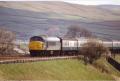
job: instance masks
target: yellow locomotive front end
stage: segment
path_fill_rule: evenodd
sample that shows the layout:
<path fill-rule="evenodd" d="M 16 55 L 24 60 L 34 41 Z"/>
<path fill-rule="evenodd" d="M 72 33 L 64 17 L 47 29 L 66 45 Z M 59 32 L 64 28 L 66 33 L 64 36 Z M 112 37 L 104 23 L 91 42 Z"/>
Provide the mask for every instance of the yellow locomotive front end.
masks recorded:
<path fill-rule="evenodd" d="M 44 49 L 45 45 L 44 41 L 41 37 L 37 36 L 32 37 L 30 38 L 29 47 L 29 51 L 31 56 L 34 56 L 43 55 L 44 51 L 45 47 Z"/>
<path fill-rule="evenodd" d="M 40 41 L 31 41 L 29 44 L 29 50 L 44 50 L 44 43 Z"/>

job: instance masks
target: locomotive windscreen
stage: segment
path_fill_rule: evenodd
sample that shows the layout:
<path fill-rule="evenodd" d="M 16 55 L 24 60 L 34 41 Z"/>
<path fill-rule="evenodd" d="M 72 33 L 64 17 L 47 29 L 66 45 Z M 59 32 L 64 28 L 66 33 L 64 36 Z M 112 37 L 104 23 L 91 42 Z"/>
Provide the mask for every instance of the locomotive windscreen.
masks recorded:
<path fill-rule="evenodd" d="M 31 37 L 30 40 L 31 41 L 44 41 L 43 38 L 42 38 L 38 36 L 33 36 L 35 37 Z"/>

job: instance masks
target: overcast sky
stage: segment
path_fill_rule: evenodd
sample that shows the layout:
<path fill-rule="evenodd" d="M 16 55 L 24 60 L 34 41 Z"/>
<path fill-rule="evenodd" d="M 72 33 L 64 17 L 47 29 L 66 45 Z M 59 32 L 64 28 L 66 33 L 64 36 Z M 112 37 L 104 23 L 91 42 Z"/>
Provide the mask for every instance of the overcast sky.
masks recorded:
<path fill-rule="evenodd" d="M 101 4 L 112 4 L 112 5 L 120 5 L 120 0 L 12 0 L 12 1 L 64 1 L 64 2 L 74 3 L 74 4 L 84 4 L 84 5 L 101 5 Z M 11 0 L 2 0 L 2 1 L 11 1 Z M 0 0 L 1 1 L 1 0 Z"/>
<path fill-rule="evenodd" d="M 59 0 L 62 1 L 73 3 L 79 4 L 90 5 L 94 5 L 107 4 L 120 5 L 120 0 Z"/>

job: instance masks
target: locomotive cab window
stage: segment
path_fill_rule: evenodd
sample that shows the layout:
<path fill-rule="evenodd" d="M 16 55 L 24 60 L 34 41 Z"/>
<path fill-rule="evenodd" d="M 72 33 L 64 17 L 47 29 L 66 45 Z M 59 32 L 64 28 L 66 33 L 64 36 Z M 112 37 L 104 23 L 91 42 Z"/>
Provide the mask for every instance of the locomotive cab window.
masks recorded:
<path fill-rule="evenodd" d="M 43 39 L 41 37 L 35 36 L 31 38 L 30 41 L 43 41 Z"/>

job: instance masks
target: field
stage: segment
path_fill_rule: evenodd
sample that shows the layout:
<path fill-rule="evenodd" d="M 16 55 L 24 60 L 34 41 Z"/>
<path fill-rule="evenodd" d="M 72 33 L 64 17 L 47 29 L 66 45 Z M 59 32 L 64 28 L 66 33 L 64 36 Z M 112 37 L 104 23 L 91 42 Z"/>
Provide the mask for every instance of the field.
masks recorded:
<path fill-rule="evenodd" d="M 77 60 L 73 59 L 75 60 L 70 59 L 72 60 L 64 60 L 46 61 L 38 62 L 19 64 L 12 64 L 0 65 L 0 79 L 2 80 L 6 79 L 9 80 L 113 80 L 113 77 L 110 75 L 106 73 L 103 73 L 99 70 L 90 65 L 84 65 L 83 61 L 79 60 Z M 117 73 L 116 75 L 118 75 Z"/>

